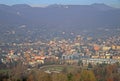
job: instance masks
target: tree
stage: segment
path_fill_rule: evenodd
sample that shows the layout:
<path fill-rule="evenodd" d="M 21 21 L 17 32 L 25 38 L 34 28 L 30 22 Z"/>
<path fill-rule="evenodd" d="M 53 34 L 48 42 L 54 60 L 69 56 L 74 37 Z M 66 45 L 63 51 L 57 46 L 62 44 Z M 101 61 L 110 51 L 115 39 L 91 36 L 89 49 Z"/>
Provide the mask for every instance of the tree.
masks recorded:
<path fill-rule="evenodd" d="M 70 73 L 67 75 L 68 81 L 73 81 L 73 75 L 74 74 Z"/>
<path fill-rule="evenodd" d="M 93 67 L 91 63 L 90 62 L 88 65 L 88 69 L 94 68 Z"/>
<path fill-rule="evenodd" d="M 33 74 L 34 81 L 52 81 L 51 78 L 51 74 L 45 73 L 44 71 L 40 71 L 36 69 L 32 72 L 30 73 Z"/>
<path fill-rule="evenodd" d="M 27 68 L 26 67 L 26 66 L 21 63 L 23 62 L 19 62 L 17 65 L 12 68 L 10 75 L 13 80 L 21 80 L 21 79 Z"/>
<path fill-rule="evenodd" d="M 73 77 L 73 81 L 80 81 L 80 76 L 81 78 L 80 72 L 76 72 L 78 73 L 75 73 Z"/>
<path fill-rule="evenodd" d="M 90 70 L 83 70 L 81 73 L 80 81 L 96 81 L 96 79 L 94 73 Z"/>
<path fill-rule="evenodd" d="M 53 73 L 52 76 L 52 81 L 67 81 L 67 77 L 65 73 L 58 73 L 60 74 L 56 73 Z"/>
<path fill-rule="evenodd" d="M 28 77 L 27 81 L 34 81 L 33 75 L 31 73 Z"/>
<path fill-rule="evenodd" d="M 83 66 L 83 64 L 82 60 L 79 60 L 78 62 L 78 66 Z"/>

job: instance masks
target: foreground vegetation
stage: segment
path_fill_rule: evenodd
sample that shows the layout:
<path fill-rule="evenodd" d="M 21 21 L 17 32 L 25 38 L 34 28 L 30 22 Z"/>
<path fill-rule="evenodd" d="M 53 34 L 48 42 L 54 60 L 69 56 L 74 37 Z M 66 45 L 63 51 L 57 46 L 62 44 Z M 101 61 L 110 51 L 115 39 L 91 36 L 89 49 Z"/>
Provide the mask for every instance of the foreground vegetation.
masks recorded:
<path fill-rule="evenodd" d="M 16 65 L 13 69 L 12 67 L 11 70 L 0 70 L 0 81 L 120 81 L 120 76 L 119 78 L 120 72 L 120 64 L 118 63 L 114 63 L 116 64 L 110 64 L 112 65 L 106 64 L 99 64 L 93 67 L 87 68 L 87 69 L 84 67 L 79 66 L 65 65 L 57 65 L 43 66 L 43 67 L 39 69 L 37 68 L 33 68 L 29 70 L 24 66 L 23 66 L 20 64 Z M 50 72 L 45 72 L 45 71 L 49 71 Z"/>

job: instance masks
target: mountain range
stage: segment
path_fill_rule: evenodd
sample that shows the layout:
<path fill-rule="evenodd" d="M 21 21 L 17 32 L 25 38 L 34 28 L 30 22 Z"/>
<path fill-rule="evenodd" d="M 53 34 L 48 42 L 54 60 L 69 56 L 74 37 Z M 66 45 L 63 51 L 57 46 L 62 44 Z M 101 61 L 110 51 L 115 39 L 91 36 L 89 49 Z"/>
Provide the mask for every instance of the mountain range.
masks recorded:
<path fill-rule="evenodd" d="M 9 6 L 1 4 L 0 5 L 0 24 L 35 24 L 39 25 L 44 24 L 52 26 L 52 25 L 58 27 L 70 27 L 75 26 L 83 28 L 86 27 L 86 28 L 97 27 L 114 26 L 120 26 L 120 9 L 113 8 L 108 6 L 104 4 L 100 4 L 84 5 L 51 5 L 44 8 L 38 7 L 32 7 L 28 5 L 24 4 L 20 4 Z"/>
<path fill-rule="evenodd" d="M 18 4 L 10 6 L 2 4 L 0 4 L 0 33 L 2 33 L 10 30 L 11 32 L 13 28 L 14 32 L 18 31 L 19 33 L 19 28 L 27 28 L 26 30 L 24 29 L 24 32 L 28 31 L 40 30 L 39 33 L 43 32 L 43 30 L 48 31 L 46 30 L 54 32 L 55 31 L 70 31 L 81 32 L 78 30 L 92 30 L 100 28 L 113 28 L 120 27 L 120 9 L 118 8 L 114 8 L 104 4 L 100 4 L 94 3 L 96 4 L 86 5 L 59 5 L 57 4 L 51 5 L 44 7 L 33 7 L 26 4 Z M 21 32 L 23 32 L 22 30 Z"/>

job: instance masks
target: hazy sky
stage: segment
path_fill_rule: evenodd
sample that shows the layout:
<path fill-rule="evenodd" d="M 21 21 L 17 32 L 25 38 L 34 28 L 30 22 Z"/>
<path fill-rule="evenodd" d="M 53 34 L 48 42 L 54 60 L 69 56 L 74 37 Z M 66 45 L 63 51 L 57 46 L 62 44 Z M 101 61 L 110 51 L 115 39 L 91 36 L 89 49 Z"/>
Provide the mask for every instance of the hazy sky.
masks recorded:
<path fill-rule="evenodd" d="M 104 3 L 108 5 L 110 5 L 116 7 L 120 7 L 120 0 L 0 0 L 0 4 L 6 4 L 10 5 L 17 4 L 29 4 L 35 6 L 43 5 L 56 4 L 71 4 L 76 5 L 74 4 L 81 5 L 86 5 L 96 3 Z"/>

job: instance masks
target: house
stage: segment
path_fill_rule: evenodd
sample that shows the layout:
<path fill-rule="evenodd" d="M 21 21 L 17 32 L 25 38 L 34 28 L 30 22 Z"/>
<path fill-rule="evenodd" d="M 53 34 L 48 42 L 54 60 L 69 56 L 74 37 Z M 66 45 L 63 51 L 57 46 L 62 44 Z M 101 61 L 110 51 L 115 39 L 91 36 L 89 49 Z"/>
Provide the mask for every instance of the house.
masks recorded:
<path fill-rule="evenodd" d="M 44 64 L 44 61 L 45 57 L 43 56 L 35 56 L 34 59 L 37 63 Z"/>
<path fill-rule="evenodd" d="M 112 59 L 119 60 L 120 60 L 120 56 L 112 56 Z"/>

